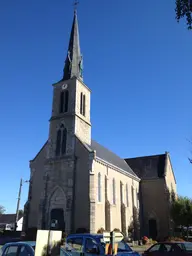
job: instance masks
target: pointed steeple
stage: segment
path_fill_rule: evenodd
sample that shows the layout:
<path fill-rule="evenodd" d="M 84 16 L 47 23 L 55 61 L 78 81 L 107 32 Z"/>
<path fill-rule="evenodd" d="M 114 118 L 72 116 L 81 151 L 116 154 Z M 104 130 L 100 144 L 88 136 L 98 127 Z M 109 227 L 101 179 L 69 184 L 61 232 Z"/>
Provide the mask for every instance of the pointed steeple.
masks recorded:
<path fill-rule="evenodd" d="M 75 76 L 75 77 L 83 79 L 83 73 L 82 75 L 83 69 L 83 60 L 80 49 L 79 35 L 78 22 L 77 16 L 77 12 L 75 9 L 74 13 L 74 17 L 71 31 L 70 38 L 67 55 L 66 57 L 64 69 L 63 80 L 67 80 Z"/>

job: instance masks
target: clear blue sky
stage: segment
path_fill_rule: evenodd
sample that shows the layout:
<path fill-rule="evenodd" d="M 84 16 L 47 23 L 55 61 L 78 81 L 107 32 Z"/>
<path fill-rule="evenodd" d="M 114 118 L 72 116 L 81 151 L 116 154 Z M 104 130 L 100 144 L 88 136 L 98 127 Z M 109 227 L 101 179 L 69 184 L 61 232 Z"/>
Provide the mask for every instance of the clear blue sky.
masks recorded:
<path fill-rule="evenodd" d="M 190 185 L 192 178 L 192 166 L 188 162 L 187 158 L 190 154 L 190 146 L 186 139 L 192 137 L 191 99 L 192 95 L 192 80 L 191 76 L 192 64 L 192 33 L 186 29 L 184 22 L 177 24 L 175 20 L 174 5 L 175 0 L 147 1 L 119 0 L 81 0 L 78 10 L 81 46 L 84 57 L 84 81 L 92 90 L 91 114 L 92 120 L 92 134 L 94 139 L 111 149 L 122 157 L 130 157 L 170 152 L 176 177 L 179 194 L 186 195 L 192 197 Z M 0 31 L 1 35 L 0 44 L 0 114 L 1 118 L 0 131 L 0 154 L 1 158 L 0 203 L 6 207 L 7 213 L 15 212 L 17 196 L 20 178 L 29 179 L 29 160 L 33 158 L 47 139 L 52 100 L 52 83 L 56 82 L 61 78 L 73 16 L 72 0 L 35 0 L 31 1 L 17 0 L 9 0 L 0 2 Z M 23 185 L 21 205 L 27 200 L 28 184 Z"/>

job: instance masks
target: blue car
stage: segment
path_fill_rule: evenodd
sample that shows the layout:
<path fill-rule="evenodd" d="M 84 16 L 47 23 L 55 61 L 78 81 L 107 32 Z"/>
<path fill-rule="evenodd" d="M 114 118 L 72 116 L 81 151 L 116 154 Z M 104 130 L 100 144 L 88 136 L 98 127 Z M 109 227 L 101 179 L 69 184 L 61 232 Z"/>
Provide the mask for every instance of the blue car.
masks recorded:
<path fill-rule="evenodd" d="M 3 246 L 0 250 L 0 256 L 34 256 L 35 254 L 35 242 L 11 242 L 13 243 L 8 243 Z M 66 256 L 67 254 L 63 248 L 61 248 L 60 252 L 60 256 Z"/>
<path fill-rule="evenodd" d="M 105 255 L 105 244 L 103 240 L 103 235 L 101 234 L 72 234 L 74 235 L 69 235 L 66 240 L 66 242 L 65 255 L 67 252 L 68 256 L 90 256 L 101 255 Z M 139 256 L 139 253 L 135 252 L 130 248 L 128 244 L 123 241 L 122 241 L 118 243 L 118 249 L 117 256 Z"/>
<path fill-rule="evenodd" d="M 66 240 L 65 248 L 61 248 L 60 252 L 60 256 L 88 256 L 105 255 L 105 244 L 103 241 L 103 235 L 97 234 L 94 235 L 90 234 L 75 234 L 73 235 L 69 235 Z M 34 256 L 35 252 L 35 247 L 36 243 L 34 242 L 11 242 L 13 243 L 8 243 L 3 246 L 0 250 L 0 256 Z M 128 244 L 123 241 L 122 241 L 118 243 L 118 249 L 117 256 L 138 256 L 140 255 L 136 252 L 132 251 L 132 250 L 128 245 Z"/>
<path fill-rule="evenodd" d="M 34 256 L 35 242 L 12 242 L 5 244 L 0 250 L 0 256 Z"/>

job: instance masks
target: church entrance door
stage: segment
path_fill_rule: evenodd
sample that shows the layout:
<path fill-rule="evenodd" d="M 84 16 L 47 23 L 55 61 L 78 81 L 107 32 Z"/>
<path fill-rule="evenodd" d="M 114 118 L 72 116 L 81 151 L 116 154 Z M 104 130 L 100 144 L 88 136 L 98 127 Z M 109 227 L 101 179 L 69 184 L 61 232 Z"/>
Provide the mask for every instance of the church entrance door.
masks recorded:
<path fill-rule="evenodd" d="M 60 230 L 65 231 L 65 224 L 64 217 L 64 213 L 63 209 L 61 209 L 55 208 L 57 209 L 52 209 L 51 212 L 51 229 L 54 230 Z"/>
<path fill-rule="evenodd" d="M 149 222 L 149 237 L 153 239 L 154 241 L 157 237 L 157 223 L 155 219 L 150 219 Z"/>

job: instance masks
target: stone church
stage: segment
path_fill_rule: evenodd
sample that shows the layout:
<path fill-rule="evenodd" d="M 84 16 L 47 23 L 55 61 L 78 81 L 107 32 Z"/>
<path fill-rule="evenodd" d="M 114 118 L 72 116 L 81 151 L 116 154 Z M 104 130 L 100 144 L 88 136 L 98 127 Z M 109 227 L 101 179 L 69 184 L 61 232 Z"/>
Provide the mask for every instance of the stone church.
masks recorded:
<path fill-rule="evenodd" d="M 117 228 L 127 234 L 131 224 L 137 225 L 141 235 L 150 235 L 154 237 L 167 236 L 170 226 L 169 209 L 169 197 L 168 192 L 172 189 L 176 192 L 176 184 L 170 158 L 168 153 L 162 155 L 131 159 L 123 159 L 91 138 L 91 123 L 90 112 L 91 93 L 90 89 L 85 83 L 83 77 L 83 60 L 80 48 L 80 44 L 77 15 L 75 11 L 63 73 L 62 79 L 53 85 L 53 92 L 52 113 L 50 118 L 48 139 L 32 161 L 30 161 L 30 181 L 28 199 L 25 208 L 24 229 L 27 230 L 32 228 L 43 229 L 53 228 L 62 230 L 67 233 L 85 230 L 92 233 L 96 233 L 98 229 L 103 228 L 110 231 Z"/>

